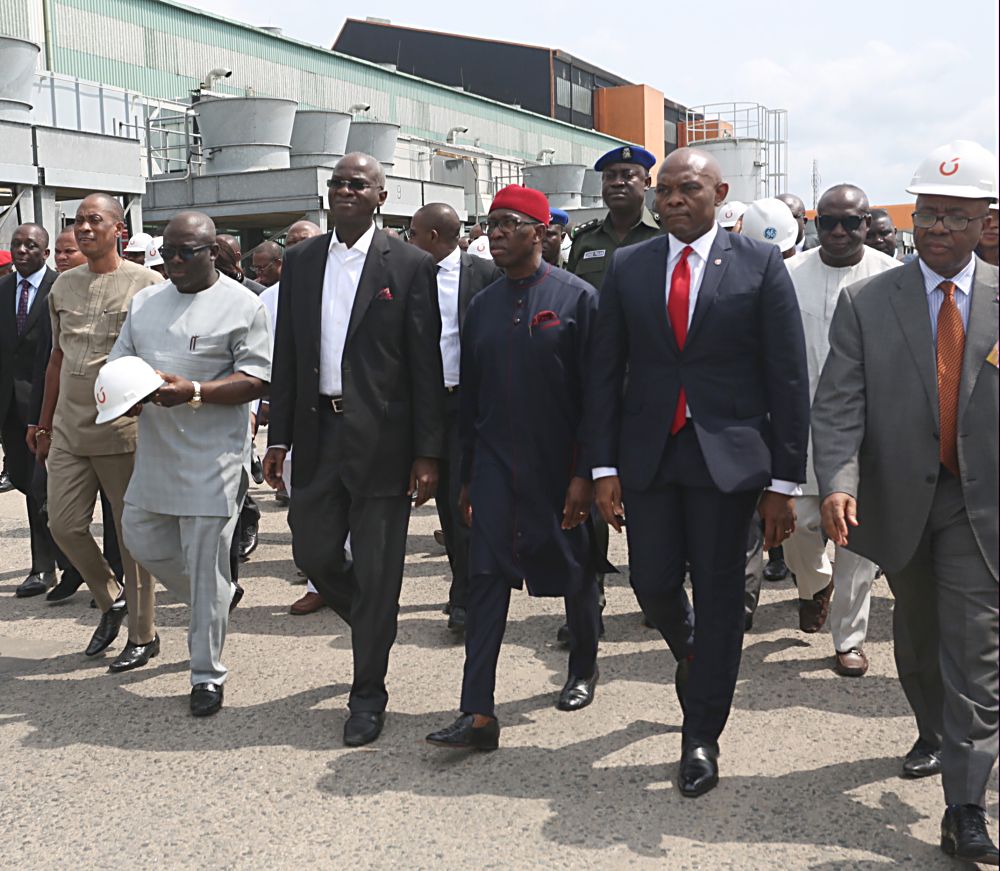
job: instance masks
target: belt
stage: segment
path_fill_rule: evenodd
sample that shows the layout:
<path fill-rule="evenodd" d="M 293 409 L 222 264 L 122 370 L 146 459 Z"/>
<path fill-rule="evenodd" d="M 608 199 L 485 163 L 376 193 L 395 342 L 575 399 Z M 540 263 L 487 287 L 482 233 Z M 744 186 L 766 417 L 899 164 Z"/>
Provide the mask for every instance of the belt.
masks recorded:
<path fill-rule="evenodd" d="M 458 393 L 459 389 L 459 385 L 452 386 L 446 386 L 445 389 L 446 394 L 450 395 Z"/>
<path fill-rule="evenodd" d="M 319 399 L 323 402 L 328 403 L 334 414 L 341 414 L 344 412 L 343 397 L 333 397 L 321 395 Z"/>

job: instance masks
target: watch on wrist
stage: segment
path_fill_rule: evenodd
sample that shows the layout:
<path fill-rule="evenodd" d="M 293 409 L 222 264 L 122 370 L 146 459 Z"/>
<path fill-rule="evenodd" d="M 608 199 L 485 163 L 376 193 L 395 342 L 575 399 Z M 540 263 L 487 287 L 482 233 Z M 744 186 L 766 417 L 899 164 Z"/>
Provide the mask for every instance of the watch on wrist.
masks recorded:
<path fill-rule="evenodd" d="M 199 408 L 203 404 L 202 398 L 200 381 L 191 381 L 194 389 L 194 393 L 188 404 L 195 408 Z"/>

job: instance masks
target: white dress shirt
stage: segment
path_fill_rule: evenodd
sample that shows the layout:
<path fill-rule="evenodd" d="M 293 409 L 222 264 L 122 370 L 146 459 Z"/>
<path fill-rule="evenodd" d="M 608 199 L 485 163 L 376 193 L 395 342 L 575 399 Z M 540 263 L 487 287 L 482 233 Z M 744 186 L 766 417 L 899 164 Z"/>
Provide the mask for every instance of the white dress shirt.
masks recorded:
<path fill-rule="evenodd" d="M 442 325 L 440 343 L 445 387 L 454 387 L 460 384 L 459 288 L 461 259 L 461 250 L 457 247 L 438 263 L 437 282 L 439 307 Z"/>
<path fill-rule="evenodd" d="M 938 286 L 945 281 L 951 281 L 956 285 L 955 302 L 962 319 L 964 330 L 968 332 L 969 313 L 976 258 L 973 256 L 965 267 L 949 280 L 939 275 L 929 268 L 921 258 L 919 264 L 925 285 L 931 324 L 932 337 L 936 346 L 939 311 L 945 299 L 945 294 Z"/>
<path fill-rule="evenodd" d="M 26 279 L 30 285 L 28 294 L 27 309 L 29 312 L 46 273 L 46 268 L 45 266 L 31 275 L 26 277 L 15 271 L 16 283 L 14 306 L 14 312 L 16 317 L 19 305 L 22 289 L 22 284 Z"/>
<path fill-rule="evenodd" d="M 335 230 L 332 236 L 326 263 L 321 306 L 321 328 L 319 389 L 322 396 L 342 397 L 342 359 L 353 306 L 361 274 L 375 231 L 373 223 L 353 246 L 349 247 L 340 240 Z"/>
<path fill-rule="evenodd" d="M 668 256 L 665 286 L 665 307 L 669 299 L 671 278 L 684 249 L 689 246 L 693 249 L 687 258 L 690 270 L 690 277 L 688 311 L 688 326 L 690 326 L 711 249 L 720 228 L 715 222 L 706 233 L 690 243 L 685 243 L 668 232 Z M 774 479 L 768 489 L 788 495 L 799 495 L 801 491 L 796 483 Z M 618 469 L 614 467 L 598 467 L 591 470 L 593 479 L 618 475 Z M 690 408 L 686 408 L 686 417 L 691 418 Z"/>

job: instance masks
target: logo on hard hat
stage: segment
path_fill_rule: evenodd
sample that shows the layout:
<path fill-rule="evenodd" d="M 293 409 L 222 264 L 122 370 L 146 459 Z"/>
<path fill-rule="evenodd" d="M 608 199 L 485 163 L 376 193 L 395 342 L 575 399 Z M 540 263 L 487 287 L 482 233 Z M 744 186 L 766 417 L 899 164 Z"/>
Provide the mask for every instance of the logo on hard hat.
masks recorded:
<path fill-rule="evenodd" d="M 773 227 L 767 227 L 764 231 L 764 235 L 765 239 L 770 240 L 774 240 L 777 236 L 777 230 Z"/>
<path fill-rule="evenodd" d="M 950 176 L 955 174 L 959 168 L 959 158 L 957 157 L 949 161 L 944 161 L 940 164 L 939 169 L 940 174 L 944 176 Z M 953 167 L 949 170 L 945 170 L 945 166 L 950 163 Z"/>
<path fill-rule="evenodd" d="M 96 399 L 99 404 L 104 404 L 106 401 L 106 395 L 103 387 L 98 387 L 95 396 Z"/>
<path fill-rule="evenodd" d="M 724 217 L 727 219 L 731 218 L 734 216 L 734 212 L 732 208 L 727 208 L 725 212 L 724 213 Z"/>

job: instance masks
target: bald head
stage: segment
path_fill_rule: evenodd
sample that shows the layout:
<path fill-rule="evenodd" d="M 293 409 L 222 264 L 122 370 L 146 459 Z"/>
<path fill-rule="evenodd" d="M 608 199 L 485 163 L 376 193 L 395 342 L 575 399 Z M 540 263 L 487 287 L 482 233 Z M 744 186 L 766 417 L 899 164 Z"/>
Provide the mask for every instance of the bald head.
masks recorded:
<path fill-rule="evenodd" d="M 181 293 L 197 293 L 214 285 L 218 278 L 215 262 L 220 249 L 216 241 L 216 228 L 211 218 L 203 213 L 195 211 L 181 211 L 165 226 L 161 251 L 167 276 Z"/>
<path fill-rule="evenodd" d="M 369 176 L 379 188 L 385 188 L 385 176 L 383 167 L 376 158 L 363 152 L 353 152 L 345 155 L 339 160 L 334 169 L 334 175 L 338 175 L 338 170 L 360 171 Z"/>
<path fill-rule="evenodd" d="M 807 222 L 806 211 L 805 205 L 801 198 L 794 194 L 785 192 L 778 195 L 777 198 L 786 204 L 792 213 L 798 224 L 799 228 L 796 241 L 796 245 L 802 242 L 804 235 Z"/>
<path fill-rule="evenodd" d="M 10 251 L 16 271 L 24 278 L 32 275 L 45 267 L 45 262 L 49 254 L 49 234 L 41 225 L 34 223 L 24 223 L 15 229 L 10 242 Z"/>
<path fill-rule="evenodd" d="M 216 236 L 216 228 L 213 220 L 206 214 L 195 211 L 183 211 L 176 214 L 166 227 L 164 233 L 164 244 L 168 242 L 168 236 L 182 234 L 196 241 L 197 245 L 214 244 Z"/>
<path fill-rule="evenodd" d="M 254 248 L 251 257 L 251 262 L 257 282 L 269 288 L 280 281 L 282 262 L 284 251 L 278 244 L 271 240 L 266 240 Z"/>
<path fill-rule="evenodd" d="M 105 212 L 116 222 L 123 222 L 125 218 L 124 209 L 120 201 L 116 198 L 107 193 L 99 192 L 88 195 L 82 202 L 80 208 L 95 208 Z"/>
<path fill-rule="evenodd" d="M 867 213 L 869 209 L 869 200 L 864 191 L 855 185 L 843 183 L 833 186 L 823 193 L 817 205 L 817 214 L 824 214 L 831 208 L 846 208 L 855 207 Z"/>
<path fill-rule="evenodd" d="M 658 172 L 655 191 L 655 207 L 666 230 L 688 245 L 709 231 L 715 223 L 716 208 L 725 201 L 730 186 L 722 180 L 722 172 L 718 161 L 708 152 L 694 148 L 681 148 L 671 153 L 662 163 Z"/>
<path fill-rule="evenodd" d="M 350 247 L 371 227 L 375 213 L 386 199 L 385 176 L 380 163 L 371 155 L 355 152 L 346 155 L 336 163 L 329 184 L 328 201 L 334 225 L 339 239 Z"/>
<path fill-rule="evenodd" d="M 452 207 L 444 203 L 432 203 L 424 206 L 415 213 L 411 221 L 409 239 L 415 245 L 430 254 L 438 263 L 452 253 L 459 244 L 459 237 L 461 230 L 461 222 L 457 213 Z"/>
<path fill-rule="evenodd" d="M 84 254 L 96 272 L 110 271 L 117 268 L 119 260 L 117 250 L 118 240 L 125 231 L 123 208 L 118 200 L 106 193 L 93 193 L 84 198 L 77 210 L 74 223 L 76 238 L 80 251 Z"/>
<path fill-rule="evenodd" d="M 306 220 L 300 220 L 291 225 L 286 233 L 285 242 L 285 250 L 302 241 L 322 234 L 321 228 L 313 222 Z"/>
<path fill-rule="evenodd" d="M 228 234 L 218 234 L 217 239 L 222 241 L 230 247 L 238 260 L 242 259 L 242 252 L 240 242 L 235 236 Z"/>
<path fill-rule="evenodd" d="M 867 234 L 871 221 L 867 195 L 857 186 L 849 184 L 838 184 L 824 192 L 817 205 L 817 233 L 820 244 L 820 257 L 824 263 L 832 267 L 841 268 L 855 265 L 863 259 Z"/>

